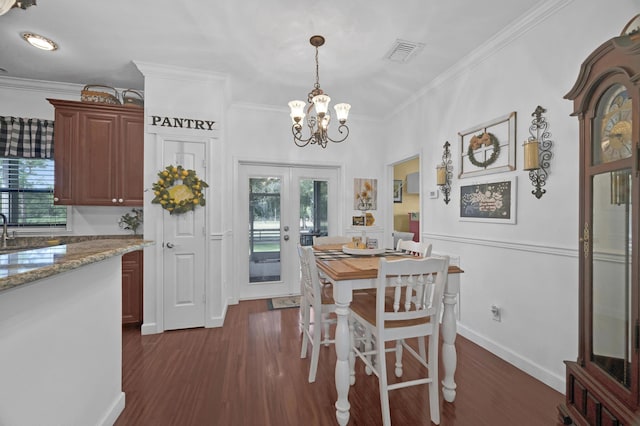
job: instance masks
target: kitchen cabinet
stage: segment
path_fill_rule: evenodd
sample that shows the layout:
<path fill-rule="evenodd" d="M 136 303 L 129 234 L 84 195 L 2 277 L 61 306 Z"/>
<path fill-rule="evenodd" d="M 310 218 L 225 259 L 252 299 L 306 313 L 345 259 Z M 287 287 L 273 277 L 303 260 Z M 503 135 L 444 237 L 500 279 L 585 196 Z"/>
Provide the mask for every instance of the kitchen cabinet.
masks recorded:
<path fill-rule="evenodd" d="M 138 325 L 142 323 L 142 302 L 143 264 L 143 251 L 139 250 L 124 254 L 122 257 L 122 323 L 127 324 Z"/>
<path fill-rule="evenodd" d="M 141 206 L 143 202 L 144 123 L 143 108 L 126 107 L 94 103 L 48 99 L 55 108 L 54 154 L 55 168 L 54 205 L 126 206 Z"/>
<path fill-rule="evenodd" d="M 419 172 L 417 172 L 413 173 L 407 174 L 406 178 L 407 184 L 407 194 L 419 194 L 420 190 L 420 183 Z"/>

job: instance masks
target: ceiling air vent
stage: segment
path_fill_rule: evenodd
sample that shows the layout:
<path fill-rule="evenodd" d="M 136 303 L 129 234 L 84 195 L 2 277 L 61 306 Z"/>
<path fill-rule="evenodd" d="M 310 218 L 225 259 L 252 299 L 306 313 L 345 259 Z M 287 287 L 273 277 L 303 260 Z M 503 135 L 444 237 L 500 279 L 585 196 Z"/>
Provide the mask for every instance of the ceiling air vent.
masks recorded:
<path fill-rule="evenodd" d="M 394 44 L 385 56 L 386 59 L 393 62 L 404 63 L 408 62 L 412 58 L 424 47 L 424 43 L 419 43 L 398 39 L 397 39 Z"/>

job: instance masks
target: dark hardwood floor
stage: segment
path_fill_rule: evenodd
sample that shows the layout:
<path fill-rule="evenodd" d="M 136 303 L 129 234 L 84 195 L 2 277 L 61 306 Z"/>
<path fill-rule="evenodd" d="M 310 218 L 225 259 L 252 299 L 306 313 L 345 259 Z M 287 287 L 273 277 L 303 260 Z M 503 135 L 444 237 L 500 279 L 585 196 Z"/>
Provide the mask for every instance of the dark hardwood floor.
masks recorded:
<path fill-rule="evenodd" d="M 161 334 L 142 336 L 137 328 L 123 329 L 123 388 L 126 393 L 126 407 L 116 423 L 117 426 L 208 425 L 243 426 L 334 425 L 336 392 L 334 382 L 335 351 L 333 346 L 321 349 L 316 383 L 307 383 L 310 354 L 307 359 L 300 359 L 299 309 L 268 310 L 265 299 L 230 306 L 223 328 L 170 331 Z M 565 399 L 562 395 L 458 335 L 457 399 L 454 403 L 441 402 L 441 425 L 474 426 L 558 426 L 556 406 Z M 381 417 L 377 377 L 365 375 L 362 363 L 356 363 L 357 382 L 350 390 L 351 414 L 349 426 L 381 425 Z M 391 418 L 394 425 L 402 426 L 430 425 L 427 389 L 426 385 L 392 391 L 390 395 Z M 417 365 L 406 356 L 405 377 L 416 371 Z"/>

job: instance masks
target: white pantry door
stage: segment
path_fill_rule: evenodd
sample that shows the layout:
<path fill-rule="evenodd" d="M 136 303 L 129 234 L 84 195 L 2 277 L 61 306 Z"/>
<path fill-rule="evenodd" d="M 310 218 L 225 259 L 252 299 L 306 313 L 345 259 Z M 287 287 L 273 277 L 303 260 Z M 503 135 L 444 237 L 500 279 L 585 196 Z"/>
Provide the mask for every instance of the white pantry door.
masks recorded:
<path fill-rule="evenodd" d="M 205 206 L 186 213 L 172 215 L 163 209 L 163 226 L 164 326 L 165 330 L 200 327 L 205 325 L 205 281 L 206 267 Z M 204 143 L 164 140 L 163 155 L 166 165 L 183 166 L 183 168 L 195 170 L 198 176 L 204 180 L 205 170 L 206 147 Z"/>

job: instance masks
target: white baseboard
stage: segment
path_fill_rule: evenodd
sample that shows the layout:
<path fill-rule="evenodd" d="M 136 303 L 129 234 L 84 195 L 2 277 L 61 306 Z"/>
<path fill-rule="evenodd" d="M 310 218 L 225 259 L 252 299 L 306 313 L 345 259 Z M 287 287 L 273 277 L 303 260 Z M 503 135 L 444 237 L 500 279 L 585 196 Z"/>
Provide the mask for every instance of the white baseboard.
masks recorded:
<path fill-rule="evenodd" d="M 553 373 L 528 359 L 493 341 L 471 330 L 463 325 L 458 324 L 458 333 L 462 336 L 487 350 L 538 380 L 564 395 L 566 391 L 566 378 Z"/>
<path fill-rule="evenodd" d="M 156 323 L 144 323 L 141 327 L 141 335 L 145 335 L 156 334 L 161 332 L 163 331 L 158 331 Z"/>
<path fill-rule="evenodd" d="M 207 319 L 205 326 L 205 328 L 209 328 L 222 327 L 224 324 L 224 322 L 226 315 L 228 307 L 228 302 L 224 304 L 222 312 L 220 316 L 218 317 L 211 317 Z"/>
<path fill-rule="evenodd" d="M 123 411 L 125 407 L 125 392 L 120 392 L 120 393 L 111 406 L 102 420 L 97 424 L 107 426 L 111 426 L 115 423 L 119 416 Z"/>

